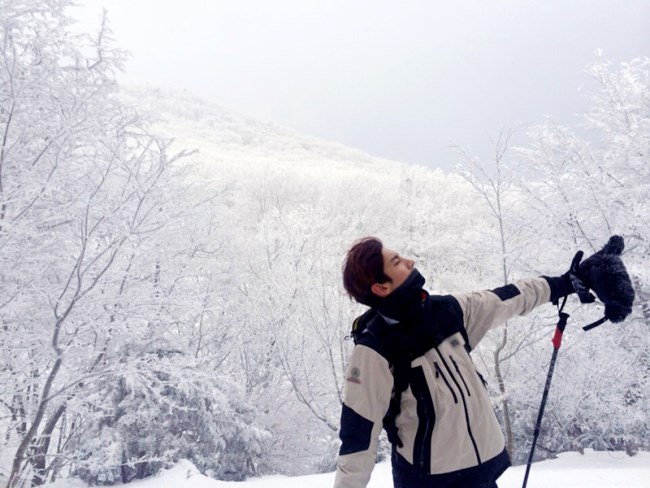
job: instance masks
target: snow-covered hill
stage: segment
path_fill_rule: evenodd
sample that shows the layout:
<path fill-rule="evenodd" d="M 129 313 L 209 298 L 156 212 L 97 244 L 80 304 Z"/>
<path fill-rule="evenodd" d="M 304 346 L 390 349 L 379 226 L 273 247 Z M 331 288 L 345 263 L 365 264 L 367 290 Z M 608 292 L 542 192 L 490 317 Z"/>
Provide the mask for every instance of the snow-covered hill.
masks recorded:
<path fill-rule="evenodd" d="M 348 171 L 354 168 L 375 171 L 395 170 L 401 167 L 399 163 L 376 157 L 340 144 L 297 133 L 274 124 L 257 120 L 234 112 L 183 91 L 154 87 L 132 86 L 123 89 L 123 96 L 129 103 L 138 107 L 143 114 L 149 115 L 157 121 L 155 128 L 158 132 L 175 139 L 179 146 L 199 149 L 208 169 L 221 171 L 242 166 L 249 170 L 258 165 L 263 167 L 271 164 L 284 168 L 322 170 L 324 165 L 330 170 Z"/>
<path fill-rule="evenodd" d="M 631 458 L 622 452 L 597 452 L 587 449 L 584 454 L 573 452 L 560 454 L 558 459 L 535 463 L 531 469 L 528 484 L 528 488 L 551 488 L 560 487 L 583 488 L 650 488 L 650 452 L 642 452 Z M 332 488 L 334 477 L 334 473 L 294 477 L 271 476 L 253 479 L 245 482 L 228 482 L 214 480 L 201 475 L 191 463 L 183 461 L 172 468 L 151 479 L 130 483 L 129 488 L 316 488 Z M 376 466 L 368 488 L 388 488 L 392 483 L 389 463 L 385 462 Z M 521 486 L 525 469 L 524 465 L 509 469 L 499 480 L 499 488 L 517 488 Z M 46 486 L 46 488 L 87 488 L 85 484 L 68 480 Z"/>

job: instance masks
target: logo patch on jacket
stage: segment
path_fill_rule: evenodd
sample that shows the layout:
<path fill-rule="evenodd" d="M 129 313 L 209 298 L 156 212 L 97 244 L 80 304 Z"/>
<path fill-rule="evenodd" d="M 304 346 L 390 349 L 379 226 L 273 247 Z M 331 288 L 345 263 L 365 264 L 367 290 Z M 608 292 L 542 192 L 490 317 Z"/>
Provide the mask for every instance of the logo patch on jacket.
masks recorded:
<path fill-rule="evenodd" d="M 353 367 L 350 372 L 350 374 L 347 378 L 347 381 L 352 382 L 357 384 L 361 384 L 360 375 L 361 373 L 359 368 L 355 367 Z"/>

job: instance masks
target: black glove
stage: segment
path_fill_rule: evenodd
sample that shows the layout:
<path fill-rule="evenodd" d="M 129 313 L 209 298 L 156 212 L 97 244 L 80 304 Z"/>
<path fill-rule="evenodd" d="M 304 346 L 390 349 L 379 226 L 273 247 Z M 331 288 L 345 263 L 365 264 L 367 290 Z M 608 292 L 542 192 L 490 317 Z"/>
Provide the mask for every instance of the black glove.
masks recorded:
<path fill-rule="evenodd" d="M 606 245 L 600 250 L 580 264 L 583 254 L 581 250 L 575 256 L 568 274 L 574 288 L 582 303 L 592 303 L 596 298 L 588 291 L 592 289 L 605 307 L 605 319 L 616 323 L 624 320 L 631 312 L 635 294 L 630 278 L 620 257 L 624 248 L 624 240 L 621 236 L 615 235 L 610 237 Z"/>

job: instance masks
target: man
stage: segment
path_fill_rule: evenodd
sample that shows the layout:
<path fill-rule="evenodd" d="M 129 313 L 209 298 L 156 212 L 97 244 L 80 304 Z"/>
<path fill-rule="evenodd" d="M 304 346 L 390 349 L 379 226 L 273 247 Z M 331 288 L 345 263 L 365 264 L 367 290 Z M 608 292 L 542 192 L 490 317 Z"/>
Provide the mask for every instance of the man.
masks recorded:
<path fill-rule="evenodd" d="M 366 488 L 374 465 L 378 438 L 383 426 L 392 444 L 392 468 L 395 488 L 496 488 L 496 480 L 510 465 L 503 435 L 486 390 L 483 378 L 474 367 L 469 352 L 476 347 L 489 329 L 517 315 L 523 315 L 540 305 L 573 293 L 577 273 L 567 273 L 560 277 L 542 277 L 526 279 L 492 290 L 459 295 L 431 296 L 422 287 L 426 281 L 415 268 L 415 262 L 384 246 L 379 239 L 370 237 L 359 241 L 348 251 L 343 270 L 344 287 L 353 299 L 372 308 L 355 321 L 353 328 L 355 343 L 346 373 L 340 435 L 342 443 L 337 463 L 335 488 Z M 600 264 L 598 253 L 586 261 L 581 278 L 588 284 L 590 263 Z M 619 256 L 623 245 L 620 237 L 620 249 L 615 258 L 629 281 Z"/>

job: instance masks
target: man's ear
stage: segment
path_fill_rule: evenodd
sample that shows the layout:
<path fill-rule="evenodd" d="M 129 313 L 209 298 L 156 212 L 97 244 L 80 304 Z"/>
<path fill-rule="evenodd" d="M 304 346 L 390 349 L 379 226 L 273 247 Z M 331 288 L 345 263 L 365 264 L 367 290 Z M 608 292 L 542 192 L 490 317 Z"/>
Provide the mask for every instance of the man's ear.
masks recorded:
<path fill-rule="evenodd" d="M 390 292 L 390 288 L 387 285 L 379 283 L 376 283 L 371 286 L 371 291 L 376 295 L 382 298 L 386 297 Z"/>

